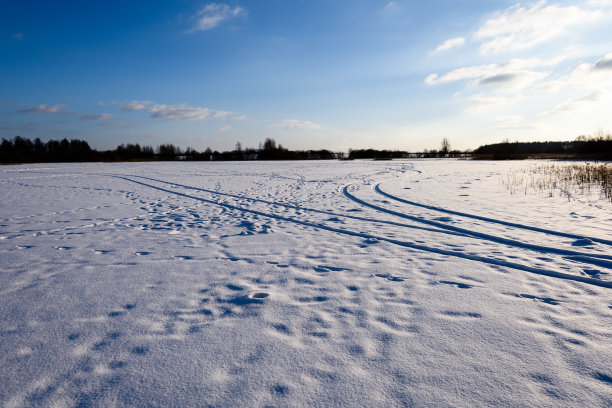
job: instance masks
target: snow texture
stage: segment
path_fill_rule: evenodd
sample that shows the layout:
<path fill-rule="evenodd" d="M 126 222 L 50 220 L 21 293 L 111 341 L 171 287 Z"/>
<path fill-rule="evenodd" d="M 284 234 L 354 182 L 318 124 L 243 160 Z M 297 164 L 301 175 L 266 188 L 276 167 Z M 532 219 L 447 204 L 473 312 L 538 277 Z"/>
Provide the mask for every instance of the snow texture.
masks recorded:
<path fill-rule="evenodd" d="M 6 407 L 220 406 L 364 406 L 612 406 L 612 213 L 609 202 L 509 193 L 500 181 L 517 162 L 409 161 L 64 164 L 7 166 L 0 168 L 0 404 Z"/>

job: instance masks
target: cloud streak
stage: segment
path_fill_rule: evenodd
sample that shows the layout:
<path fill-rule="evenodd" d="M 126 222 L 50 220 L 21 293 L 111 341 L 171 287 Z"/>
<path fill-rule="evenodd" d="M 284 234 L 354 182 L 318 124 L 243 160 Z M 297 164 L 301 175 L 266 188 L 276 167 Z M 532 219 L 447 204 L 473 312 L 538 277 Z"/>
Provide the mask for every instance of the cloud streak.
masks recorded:
<path fill-rule="evenodd" d="M 74 115 L 83 120 L 105 120 L 114 117 L 114 115 L 106 113 L 96 114 L 88 114 L 77 111 L 70 109 L 67 105 L 61 104 L 54 105 L 40 104 L 40 105 L 32 107 L 19 110 L 20 113 L 35 114 L 61 114 Z"/>
<path fill-rule="evenodd" d="M 243 17 L 248 15 L 248 11 L 242 7 L 236 6 L 237 7 L 232 7 L 226 4 L 214 3 L 210 3 L 205 6 L 197 13 L 196 20 L 196 26 L 187 32 L 204 31 L 210 30 L 229 20 L 239 17 Z"/>
<path fill-rule="evenodd" d="M 436 73 L 430 75 L 425 79 L 425 83 L 429 85 L 435 85 L 452 82 L 467 80 L 469 85 L 485 85 L 499 87 L 507 87 L 515 89 L 525 87 L 533 83 L 546 77 L 549 73 L 545 72 L 535 71 L 535 69 L 550 67 L 554 66 L 563 61 L 562 57 L 547 60 L 538 58 L 526 59 L 514 59 L 502 64 L 491 64 L 463 67 L 448 72 L 441 75 Z"/>
<path fill-rule="evenodd" d="M 283 128 L 288 129 L 301 129 L 316 130 L 321 129 L 320 125 L 310 121 L 301 121 L 293 119 L 287 119 L 274 123 L 268 126 L 268 128 L 273 129 Z"/>
<path fill-rule="evenodd" d="M 558 104 L 552 109 L 548 111 L 542 112 L 537 116 L 544 117 L 551 116 L 562 113 L 578 110 L 589 104 L 600 101 L 602 98 L 602 93 L 599 91 L 594 91 L 588 94 L 577 98 L 573 98 Z"/>
<path fill-rule="evenodd" d="M 457 38 L 452 38 L 447 40 L 443 43 L 438 46 L 434 51 L 434 53 L 437 53 L 449 50 L 449 49 L 463 45 L 465 42 L 465 38 L 463 37 L 455 37 Z"/>
<path fill-rule="evenodd" d="M 188 120 L 205 120 L 211 118 L 224 118 L 232 114 L 231 112 L 215 110 L 201 107 L 193 107 L 186 104 L 175 105 L 161 104 L 157 104 L 152 101 L 146 100 L 135 100 L 123 104 L 121 108 L 125 111 L 145 111 L 151 113 L 151 117 L 164 119 L 173 121 Z"/>
<path fill-rule="evenodd" d="M 19 111 L 22 113 L 72 113 L 67 106 L 62 104 L 54 105 L 41 104 L 34 107 L 26 108 Z"/>
<path fill-rule="evenodd" d="M 103 114 L 79 114 L 79 118 L 85 120 L 104 120 L 109 119 L 114 117 L 114 115 L 106 113 L 101 113 Z"/>
<path fill-rule="evenodd" d="M 602 11 L 598 9 L 588 9 L 577 6 L 564 7 L 557 5 L 547 6 L 545 1 L 541 1 L 531 7 L 516 5 L 496 14 L 484 22 L 474 35 L 477 40 L 483 41 L 480 47 L 482 54 L 522 50 L 534 47 L 566 33 L 574 26 L 583 26 L 593 20 L 602 16 Z"/>

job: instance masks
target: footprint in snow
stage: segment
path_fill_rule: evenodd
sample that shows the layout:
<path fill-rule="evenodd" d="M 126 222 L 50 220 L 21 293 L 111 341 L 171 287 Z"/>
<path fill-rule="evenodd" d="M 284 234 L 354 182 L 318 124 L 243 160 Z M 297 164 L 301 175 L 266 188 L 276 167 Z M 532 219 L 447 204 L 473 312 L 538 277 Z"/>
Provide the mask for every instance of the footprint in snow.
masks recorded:
<path fill-rule="evenodd" d="M 523 298 L 551 305 L 559 305 L 561 301 L 553 298 L 545 297 L 539 297 L 534 295 L 526 294 L 510 293 L 506 293 L 506 295 L 513 296 L 519 298 Z"/>
<path fill-rule="evenodd" d="M 401 282 L 405 281 L 405 279 L 397 276 L 394 276 L 386 274 L 374 274 L 373 276 L 380 278 L 386 279 L 386 280 L 394 282 Z"/>
<path fill-rule="evenodd" d="M 479 313 L 474 312 L 470 312 L 452 311 L 449 310 L 441 312 L 442 315 L 450 317 L 461 318 L 480 318 L 483 316 Z"/>
<path fill-rule="evenodd" d="M 468 289 L 473 287 L 474 286 L 469 284 L 458 282 L 450 281 L 442 280 L 441 280 L 436 283 L 435 281 L 433 284 L 444 284 L 454 286 L 461 289 Z"/>
<path fill-rule="evenodd" d="M 174 256 L 175 259 L 182 260 L 189 260 L 193 259 L 193 256 L 179 255 L 178 256 Z"/>
<path fill-rule="evenodd" d="M 583 273 L 589 276 L 594 278 L 599 279 L 601 278 L 601 274 L 606 274 L 606 273 L 596 269 L 583 269 Z"/>
<path fill-rule="evenodd" d="M 256 292 L 248 295 L 238 296 L 230 299 L 224 302 L 238 306 L 244 306 L 256 304 L 263 304 L 264 300 L 269 297 L 269 294 L 265 292 Z"/>
<path fill-rule="evenodd" d="M 588 246 L 593 245 L 593 241 L 587 238 L 583 238 L 577 240 L 572 243 L 572 246 Z"/>

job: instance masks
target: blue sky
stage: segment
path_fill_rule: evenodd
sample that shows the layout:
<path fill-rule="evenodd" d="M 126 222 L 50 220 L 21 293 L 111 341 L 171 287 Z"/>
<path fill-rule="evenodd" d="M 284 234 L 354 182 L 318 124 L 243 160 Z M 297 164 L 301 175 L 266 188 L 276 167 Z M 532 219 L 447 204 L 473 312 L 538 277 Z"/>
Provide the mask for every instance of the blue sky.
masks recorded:
<path fill-rule="evenodd" d="M 230 151 L 237 140 L 252 148 L 268 136 L 293 149 L 391 148 L 418 151 L 437 147 L 446 136 L 454 147 L 463 149 L 503 140 L 566 140 L 612 126 L 612 0 L 558 1 L 481 1 L 279 0 L 211 2 L 201 1 L 4 1 L 0 7 L 0 137 L 80 138 L 97 148 L 113 148 L 120 143 L 169 144 Z"/>

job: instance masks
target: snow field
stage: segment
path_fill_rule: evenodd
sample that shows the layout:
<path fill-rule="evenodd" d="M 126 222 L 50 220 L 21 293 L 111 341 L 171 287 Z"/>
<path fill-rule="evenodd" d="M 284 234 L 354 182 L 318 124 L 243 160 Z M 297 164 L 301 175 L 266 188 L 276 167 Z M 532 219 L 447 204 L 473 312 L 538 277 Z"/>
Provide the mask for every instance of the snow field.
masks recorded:
<path fill-rule="evenodd" d="M 427 161 L 348 162 L 75 164 L 8 166 L 0 169 L 0 268 L 0 401 L 6 406 L 472 406 L 609 406 L 612 402 L 612 299 L 610 295 L 612 217 L 608 203 L 509 194 L 499 180 L 514 163 L 435 160 Z"/>

